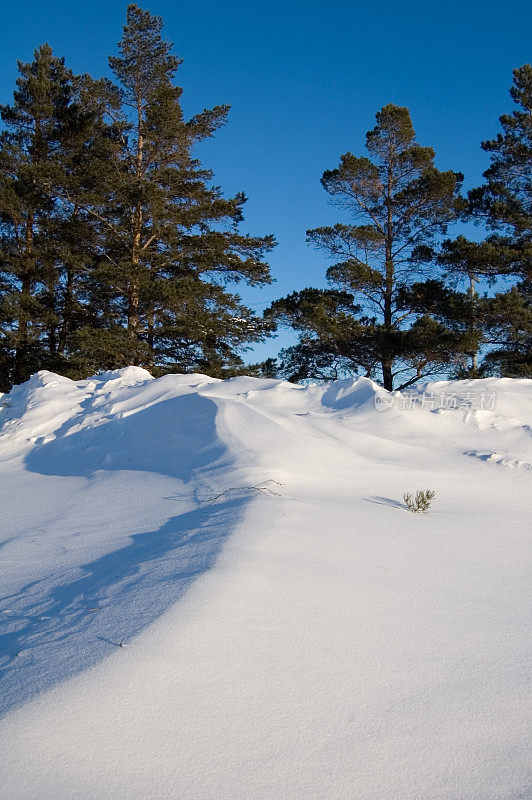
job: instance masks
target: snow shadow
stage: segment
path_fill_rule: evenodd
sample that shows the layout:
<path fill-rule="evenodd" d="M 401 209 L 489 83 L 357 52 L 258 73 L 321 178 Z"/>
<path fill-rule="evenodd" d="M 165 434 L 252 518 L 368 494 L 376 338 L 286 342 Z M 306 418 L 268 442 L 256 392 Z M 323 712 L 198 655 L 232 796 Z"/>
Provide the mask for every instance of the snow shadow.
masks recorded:
<path fill-rule="evenodd" d="M 65 575 L 33 582 L 8 597 L 0 598 L 4 631 L 0 632 L 0 714 L 28 700 L 38 693 L 93 665 L 137 634 L 179 599 L 195 579 L 212 567 L 223 544 L 240 517 L 248 497 L 222 498 L 218 501 L 173 516 L 157 530 L 132 532 L 125 546 L 82 565 Z M 121 419 L 115 419 L 91 429 L 84 429 L 36 448 L 27 457 L 27 468 L 45 475 L 90 475 L 96 470 L 142 469 L 170 475 L 195 484 L 198 474 L 215 468 L 227 451 L 215 432 L 216 405 L 210 400 L 195 395 L 170 399 Z"/>
<path fill-rule="evenodd" d="M 402 503 L 394 499 L 382 496 L 373 495 L 362 499 L 365 501 L 380 505 L 385 505 L 390 507 L 404 510 L 408 510 L 408 509 L 405 503 Z"/>
<path fill-rule="evenodd" d="M 374 408 L 375 404 L 376 386 L 368 379 L 362 378 L 354 379 L 353 378 L 335 381 L 329 385 L 322 397 L 322 405 L 334 411 L 349 410 L 355 410 L 367 405 Z"/>
<path fill-rule="evenodd" d="M 106 421 L 75 431 L 76 417 L 69 420 L 57 433 L 57 438 L 32 450 L 25 459 L 28 470 L 44 475 L 89 477 L 98 470 L 129 470 L 154 472 L 189 481 L 195 472 L 212 465 L 225 454 L 226 448 L 217 435 L 215 422 L 217 407 L 212 400 L 193 394 L 163 400 L 124 416 L 111 417 Z"/>

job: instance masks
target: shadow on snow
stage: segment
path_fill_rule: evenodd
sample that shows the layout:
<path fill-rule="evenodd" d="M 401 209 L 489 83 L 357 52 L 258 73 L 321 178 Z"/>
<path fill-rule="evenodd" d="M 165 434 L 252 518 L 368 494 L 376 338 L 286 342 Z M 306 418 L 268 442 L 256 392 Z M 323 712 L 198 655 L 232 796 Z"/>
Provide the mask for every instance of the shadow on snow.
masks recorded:
<path fill-rule="evenodd" d="M 100 660 L 152 622 L 181 597 L 193 580 L 209 569 L 242 512 L 246 497 L 227 499 L 173 516 L 157 530 L 132 533 L 127 545 L 70 571 L 56 582 L 40 580 L 21 588 L 16 594 L 0 599 L 5 632 L 0 635 L 0 678 L 3 684 L 0 711 L 5 711 Z M 216 432 L 216 404 L 195 394 L 163 401 L 129 416 L 75 432 L 34 449 L 27 457 L 27 469 L 45 475 L 79 476 L 89 477 L 98 470 L 141 470 L 163 474 L 193 483 L 199 470 L 215 470 L 227 453 Z"/>

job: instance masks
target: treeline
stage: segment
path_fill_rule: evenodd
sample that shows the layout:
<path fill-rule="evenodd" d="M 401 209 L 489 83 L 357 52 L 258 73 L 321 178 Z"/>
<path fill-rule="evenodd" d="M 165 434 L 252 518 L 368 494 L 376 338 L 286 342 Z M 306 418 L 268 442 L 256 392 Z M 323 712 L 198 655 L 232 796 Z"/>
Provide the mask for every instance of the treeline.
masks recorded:
<path fill-rule="evenodd" d="M 228 287 L 241 281 L 257 286 L 272 280 L 264 256 L 275 244 L 273 236 L 249 236 L 239 232 L 245 195 L 226 198 L 212 183 L 212 173 L 193 156 L 196 143 L 213 135 L 226 119 L 228 106 L 218 106 L 185 120 L 180 105 L 181 89 L 173 84 L 179 60 L 171 54 L 171 45 L 162 39 L 162 20 L 130 4 L 118 56 L 108 59 L 116 81 L 74 75 L 47 45 L 39 47 L 31 64 L 21 63 L 12 105 L 0 107 L 4 128 L 0 140 L 0 207 L 1 383 L 4 388 L 24 380 L 37 369 L 47 368 L 74 378 L 134 363 L 157 372 L 203 370 L 215 375 L 241 368 L 240 345 L 263 339 L 272 325 L 254 315 Z"/>
<path fill-rule="evenodd" d="M 74 378 L 131 364 L 146 366 L 152 373 L 201 371 L 221 378 L 242 372 L 299 380 L 359 373 L 379 380 L 387 389 L 403 387 L 432 374 L 477 377 L 485 375 L 532 376 L 531 227 L 532 207 L 532 69 L 529 64 L 515 70 L 511 95 L 517 109 L 501 117 L 502 133 L 481 145 L 492 157 L 482 187 L 461 195 L 462 174 L 435 169 L 433 149 L 417 144 L 408 109 L 387 105 L 377 114 L 376 125 L 367 135 L 367 156 L 343 155 L 337 168 L 324 172 L 321 184 L 349 222 L 308 231 L 307 240 L 329 256 L 328 289 L 308 288 L 278 300 L 260 318 L 247 308 L 233 287 L 240 283 L 257 286 L 271 282 L 266 256 L 275 244 L 274 236 L 242 234 L 244 194 L 226 199 L 195 155 L 196 143 L 214 134 L 227 118 L 228 106 L 217 106 L 185 120 L 180 106 L 181 89 L 173 82 L 179 62 L 162 36 L 162 20 L 130 4 L 118 55 L 109 59 L 115 81 L 73 74 L 46 44 L 38 48 L 32 63 L 21 63 L 12 105 L 0 106 L 3 128 L 0 137 L 0 388 L 6 390 L 43 367 Z M 299 343 L 260 365 L 245 367 L 241 355 L 247 345 L 264 339 L 283 323 L 299 332 Z M 487 233 L 484 242 L 445 238 L 448 225 L 461 220 L 481 222 Z"/>
<path fill-rule="evenodd" d="M 324 172 L 321 182 L 331 201 L 348 213 L 352 222 L 307 231 L 307 241 L 326 253 L 333 262 L 326 273 L 331 289 L 303 289 L 273 303 L 266 315 L 301 332 L 298 344 L 281 352 L 281 361 L 271 365 L 291 381 L 309 378 L 334 379 L 348 372 L 358 372 L 379 380 L 386 389 L 401 389 L 435 373 L 460 378 L 475 378 L 491 375 L 532 377 L 532 66 L 525 65 L 515 70 L 511 96 L 517 107 L 512 114 L 500 117 L 503 132 L 481 145 L 492 156 L 483 186 L 461 196 L 463 174 L 435 169 L 433 149 L 417 144 L 408 109 L 389 104 L 376 114 L 376 126 L 367 133 L 367 157 L 344 153 L 337 168 Z M 481 223 L 489 235 L 480 243 L 465 238 L 445 239 L 448 225 L 460 221 Z"/>

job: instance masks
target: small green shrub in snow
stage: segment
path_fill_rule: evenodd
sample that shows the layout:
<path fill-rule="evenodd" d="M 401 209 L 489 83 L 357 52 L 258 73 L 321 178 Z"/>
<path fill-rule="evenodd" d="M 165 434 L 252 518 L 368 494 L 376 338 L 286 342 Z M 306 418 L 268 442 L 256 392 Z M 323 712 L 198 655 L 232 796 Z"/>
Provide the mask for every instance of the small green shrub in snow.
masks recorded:
<path fill-rule="evenodd" d="M 419 513 L 417 512 L 427 513 L 435 496 L 435 491 L 431 490 L 418 490 L 415 496 L 413 496 L 409 493 L 405 493 L 403 496 L 404 501 L 409 511 L 413 513 Z"/>

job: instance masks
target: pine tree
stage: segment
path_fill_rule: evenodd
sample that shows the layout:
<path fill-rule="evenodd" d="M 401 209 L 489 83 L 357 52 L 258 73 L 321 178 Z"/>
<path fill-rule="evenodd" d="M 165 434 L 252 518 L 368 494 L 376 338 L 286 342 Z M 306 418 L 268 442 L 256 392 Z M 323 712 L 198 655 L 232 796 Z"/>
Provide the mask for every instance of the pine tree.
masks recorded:
<path fill-rule="evenodd" d="M 35 53 L 34 62 L 27 64 L 19 62 L 19 73 L 13 104 L 0 107 L 0 113 L 6 128 L 0 136 L 0 218 L 2 233 L 0 254 L 2 275 L 2 293 L 1 310 L 4 333 L 5 369 L 3 384 L 25 380 L 33 370 L 45 364 L 56 351 L 56 336 L 58 319 L 55 306 L 55 291 L 57 279 L 56 264 L 49 251 L 47 241 L 54 212 L 55 189 L 61 171 L 57 156 L 61 147 L 62 129 L 72 97 L 72 75 L 65 67 L 63 60 L 54 57 L 49 45 L 43 45 Z"/>
<path fill-rule="evenodd" d="M 514 70 L 514 84 L 510 90 L 511 98 L 520 108 L 499 118 L 504 133 L 499 133 L 495 139 L 483 142 L 482 148 L 491 154 L 491 165 L 484 174 L 487 184 L 471 192 L 470 198 L 475 210 L 498 235 L 491 237 L 490 242 L 508 248 L 507 259 L 507 271 L 530 279 L 532 268 L 531 260 L 532 256 L 532 66 L 528 64 Z"/>
<path fill-rule="evenodd" d="M 398 307 L 414 311 L 425 319 L 434 321 L 444 326 L 449 343 L 449 361 L 446 371 L 451 378 L 475 378 L 484 377 L 485 369 L 479 366 L 478 359 L 479 350 L 483 341 L 488 309 L 488 299 L 480 296 L 476 290 L 477 274 L 469 271 L 470 267 L 464 273 L 470 281 L 468 290 L 463 291 L 455 285 L 462 273 L 460 269 L 455 274 L 447 275 L 441 280 L 431 279 L 402 288 L 398 294 Z"/>
<path fill-rule="evenodd" d="M 464 344 L 454 331 L 404 305 L 404 290 L 423 274 L 423 263 L 419 261 L 420 246 L 430 246 L 458 214 L 458 193 L 462 176 L 451 171 L 441 172 L 434 167 L 434 150 L 417 144 L 408 109 L 389 104 L 376 114 L 377 125 L 367 133 L 367 147 L 370 157 L 357 157 L 349 152 L 342 156 L 338 168 L 323 173 L 322 184 L 334 203 L 348 212 L 356 224 L 339 224 L 307 231 L 307 240 L 339 261 L 327 269 L 327 278 L 332 285 L 347 293 L 338 308 L 332 309 L 338 296 L 325 290 L 316 293 L 313 301 L 308 289 L 274 303 L 268 312 L 270 316 L 291 324 L 302 332 L 300 354 L 306 356 L 315 343 L 327 349 L 332 358 L 341 357 L 353 368 L 362 368 L 366 375 L 379 377 L 386 389 L 403 388 L 461 355 Z M 297 357 L 297 345 L 291 356 Z"/>
<path fill-rule="evenodd" d="M 487 226 L 493 232 L 482 243 L 470 242 L 463 237 L 445 242 L 440 261 L 452 272 L 457 270 L 469 275 L 496 277 L 519 282 L 507 291 L 498 291 L 494 297 L 481 300 L 482 319 L 477 321 L 483 329 L 483 341 L 490 346 L 484 364 L 485 369 L 496 368 L 503 376 L 532 376 L 532 66 L 528 64 L 514 70 L 514 83 L 509 93 L 518 107 L 510 114 L 501 115 L 500 120 L 503 131 L 494 139 L 483 142 L 482 148 L 491 155 L 491 164 L 484 174 L 486 184 L 469 192 L 469 215 Z"/>
<path fill-rule="evenodd" d="M 215 375 L 242 364 L 239 352 L 246 343 L 264 338 L 269 326 L 243 305 L 238 295 L 228 290 L 227 284 L 242 282 L 258 285 L 270 282 L 269 268 L 262 258 L 274 245 L 273 236 L 255 237 L 238 233 L 245 195 L 225 199 L 219 188 L 211 185 L 213 175 L 193 156 L 196 143 L 211 136 L 225 121 L 229 108 L 221 105 L 184 120 L 180 103 L 181 89 L 172 82 L 180 62 L 171 52 L 171 45 L 162 39 L 162 19 L 130 4 L 118 55 L 109 59 L 119 85 L 96 81 L 88 91 L 114 133 L 108 139 L 114 143 L 99 171 L 97 191 L 84 199 L 82 190 L 79 201 L 97 226 L 99 242 L 97 263 L 89 278 L 88 299 L 97 319 L 77 332 L 74 345 L 80 358 L 93 367 L 110 367 L 132 362 L 158 371 L 201 369 Z"/>
<path fill-rule="evenodd" d="M 35 53 L 34 61 L 28 64 L 19 63 L 19 76 L 12 104 L 0 107 L 5 128 L 0 137 L 0 220 L 2 231 L 0 254 L 1 281 L 0 285 L 2 328 L 2 382 L 5 387 L 27 379 L 34 370 L 47 368 L 74 376 L 80 372 L 69 353 L 68 340 L 74 329 L 86 322 L 90 310 L 83 304 L 80 292 L 80 277 L 86 274 L 92 263 L 95 241 L 93 224 L 69 196 L 97 149 L 96 114 L 82 108 L 80 79 L 65 67 L 64 59 L 55 57 L 49 45 L 42 45 Z"/>
<path fill-rule="evenodd" d="M 483 284 L 485 288 L 493 284 L 495 278 L 494 265 L 499 256 L 497 249 L 485 243 L 483 248 L 460 235 L 454 240 L 445 240 L 439 248 L 420 246 L 414 252 L 415 258 L 444 267 L 445 271 L 440 279 L 430 279 L 401 289 L 398 302 L 400 307 L 413 310 L 420 314 L 428 314 L 454 332 L 461 343 L 461 348 L 469 363 L 459 361 L 448 371 L 453 378 L 481 378 L 488 372 L 485 364 L 480 365 L 479 358 L 482 345 L 487 342 L 487 330 L 490 302 L 486 296 L 479 293 L 479 286 Z"/>
<path fill-rule="evenodd" d="M 513 71 L 514 81 L 509 93 L 517 107 L 511 114 L 501 115 L 500 120 L 503 131 L 493 140 L 483 142 L 483 149 L 491 154 L 491 165 L 485 173 L 487 184 L 469 195 L 474 212 L 482 217 L 494 232 L 488 239 L 488 245 L 497 249 L 499 256 L 499 274 L 516 276 L 520 279 L 518 285 L 508 293 L 499 293 L 493 301 L 491 327 L 499 334 L 495 339 L 496 347 L 487 358 L 498 364 L 502 375 L 532 376 L 532 65 L 526 64 Z"/>

